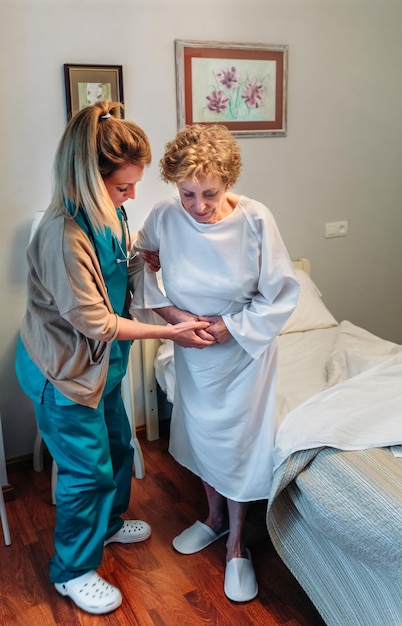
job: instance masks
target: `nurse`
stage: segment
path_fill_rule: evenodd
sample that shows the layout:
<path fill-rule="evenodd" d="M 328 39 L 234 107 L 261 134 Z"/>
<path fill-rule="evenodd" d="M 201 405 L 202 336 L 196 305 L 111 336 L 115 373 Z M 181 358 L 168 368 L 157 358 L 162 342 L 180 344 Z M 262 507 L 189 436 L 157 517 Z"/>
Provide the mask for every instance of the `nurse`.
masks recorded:
<path fill-rule="evenodd" d="M 112 542 L 129 543 L 146 540 L 152 534 L 148 523 L 138 520 L 124 520 L 122 516 L 129 504 L 133 459 L 130 427 L 122 400 L 121 383 L 126 371 L 131 342 L 135 339 L 152 338 L 171 338 L 183 347 L 204 348 L 216 340 L 203 331 L 210 323 L 192 320 L 173 326 L 143 324 L 130 318 L 127 305 L 137 279 L 142 276 L 142 259 L 132 251 L 125 210 L 122 205 L 128 199 L 134 199 L 137 185 L 152 157 L 148 137 L 136 124 L 120 118 L 120 103 L 98 102 L 83 109 L 72 118 L 59 142 L 54 165 L 54 188 L 51 201 L 28 248 L 27 304 L 17 348 L 16 369 L 21 387 L 32 400 L 41 434 L 58 468 L 56 499 L 55 553 L 50 564 L 50 578 L 59 594 L 70 597 L 82 610 L 99 615 L 116 609 L 123 601 L 120 591 L 100 577 L 97 571 L 102 559 L 104 546 Z"/>
<path fill-rule="evenodd" d="M 225 595 L 231 600 L 245 602 L 257 596 L 258 588 L 249 550 L 243 543 L 243 527 L 250 501 L 268 499 L 272 477 L 277 356 L 276 337 L 296 306 L 299 288 L 290 259 L 271 212 L 260 202 L 230 191 L 240 174 L 241 158 L 238 143 L 223 125 L 194 125 L 184 127 L 167 146 L 161 164 L 162 179 L 177 186 L 178 196 L 160 202 L 151 212 L 139 233 L 136 244 L 147 260 L 151 260 L 147 251 L 158 251 L 166 296 L 159 290 L 154 273 L 146 266 L 144 290 L 135 292 L 132 307 L 151 307 L 172 325 L 185 321 L 206 320 L 212 325 L 207 330 L 215 339 L 215 343 L 203 351 L 175 348 L 176 385 L 171 427 L 170 451 L 176 460 L 201 478 L 209 504 L 209 512 L 205 521 L 198 520 L 173 540 L 174 549 L 183 554 L 194 554 L 227 534 L 227 556 L 224 584 Z"/>

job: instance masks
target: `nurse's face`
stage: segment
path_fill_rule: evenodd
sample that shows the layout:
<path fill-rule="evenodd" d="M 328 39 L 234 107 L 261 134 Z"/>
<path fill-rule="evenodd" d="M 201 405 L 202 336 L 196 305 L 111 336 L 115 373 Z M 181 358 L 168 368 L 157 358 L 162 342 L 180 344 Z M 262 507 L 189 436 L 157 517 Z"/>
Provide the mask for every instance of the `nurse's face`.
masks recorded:
<path fill-rule="evenodd" d="M 227 187 L 218 176 L 210 174 L 197 180 L 186 180 L 176 184 L 177 185 L 183 207 L 198 223 L 214 223 L 221 220 L 227 215 L 226 206 L 226 193 Z"/>
<path fill-rule="evenodd" d="M 132 164 L 129 164 L 118 169 L 110 176 L 104 179 L 104 183 L 110 197 L 116 208 L 122 205 L 127 199 L 134 199 L 136 194 L 136 185 L 142 178 L 144 168 L 140 166 Z"/>

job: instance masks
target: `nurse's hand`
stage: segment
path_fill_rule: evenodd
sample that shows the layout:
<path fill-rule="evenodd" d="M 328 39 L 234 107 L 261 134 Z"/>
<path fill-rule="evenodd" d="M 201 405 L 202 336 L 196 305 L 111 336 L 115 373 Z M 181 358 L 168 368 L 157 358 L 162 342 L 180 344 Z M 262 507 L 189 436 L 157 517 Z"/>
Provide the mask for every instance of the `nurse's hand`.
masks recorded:
<path fill-rule="evenodd" d="M 158 272 L 160 268 L 159 253 L 159 251 L 154 251 L 142 250 L 141 255 L 143 259 L 147 264 L 150 269 L 155 272 Z"/>
<path fill-rule="evenodd" d="M 176 325 L 182 322 L 200 322 L 199 317 L 187 311 L 186 311 L 172 305 L 160 308 L 155 308 L 154 311 L 160 315 L 168 324 Z M 203 325 L 196 327 L 195 332 L 199 338 L 205 341 L 210 345 L 212 343 L 216 343 L 215 337 L 209 333 L 209 324 L 202 323 Z"/>
<path fill-rule="evenodd" d="M 191 320 L 192 321 L 181 322 L 171 326 L 169 328 L 171 332 L 171 339 L 180 346 L 186 348 L 196 348 L 201 349 L 209 346 L 215 343 L 215 338 L 207 333 L 206 330 L 209 326 L 208 322 L 197 321 Z M 205 338 L 201 337 L 199 333 L 205 333 Z"/>

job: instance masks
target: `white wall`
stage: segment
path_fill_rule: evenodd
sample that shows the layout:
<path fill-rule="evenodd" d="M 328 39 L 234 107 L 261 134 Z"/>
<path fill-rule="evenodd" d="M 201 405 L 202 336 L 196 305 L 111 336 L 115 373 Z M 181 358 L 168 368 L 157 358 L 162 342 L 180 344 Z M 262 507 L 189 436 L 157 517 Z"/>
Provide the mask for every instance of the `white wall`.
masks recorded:
<path fill-rule="evenodd" d="M 149 134 L 153 147 L 154 162 L 142 181 L 136 201 L 128 206 L 132 231 L 139 227 L 153 203 L 170 190 L 159 180 L 157 164 L 164 145 L 176 132 L 176 108 L 174 42 L 175 38 L 289 45 L 288 137 L 240 139 L 245 167 L 237 190 L 264 202 L 273 210 L 291 256 L 307 255 L 312 259 L 313 275 L 336 318 L 348 319 L 381 336 L 402 343 L 402 291 L 400 273 L 402 266 L 402 178 L 400 174 L 402 157 L 402 5 L 398 0 L 83 0 L 0 0 L 0 66 L 1 70 L 0 153 L 0 285 L 2 296 L 0 335 L 0 402 L 7 459 L 32 452 L 35 425 L 31 405 L 20 391 L 14 373 L 14 354 L 17 331 L 24 311 L 26 266 L 25 251 L 33 212 L 46 208 L 50 196 L 51 170 L 54 150 L 66 124 L 62 63 L 123 64 L 126 117 L 136 120 Z M 341 239 L 324 239 L 325 221 L 349 220 L 349 236 Z"/>

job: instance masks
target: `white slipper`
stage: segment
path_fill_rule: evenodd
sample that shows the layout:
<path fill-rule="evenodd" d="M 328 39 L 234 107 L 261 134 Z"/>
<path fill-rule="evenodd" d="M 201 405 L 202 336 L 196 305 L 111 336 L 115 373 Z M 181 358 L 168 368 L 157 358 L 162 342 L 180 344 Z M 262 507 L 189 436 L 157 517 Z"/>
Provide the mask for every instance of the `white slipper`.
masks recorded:
<path fill-rule="evenodd" d="M 91 570 L 83 575 L 63 583 L 54 583 L 56 589 L 61 595 L 70 597 L 77 606 L 88 613 L 97 614 L 104 614 L 115 610 L 122 604 L 122 596 L 120 590 L 106 582 L 95 570 Z"/>
<path fill-rule="evenodd" d="M 139 520 L 126 520 L 121 528 L 113 535 L 104 541 L 104 546 L 105 546 L 112 542 L 123 543 L 132 543 L 144 541 L 150 537 L 151 533 L 151 529 L 150 525 L 143 521 Z"/>
<path fill-rule="evenodd" d="M 183 554 L 192 554 L 200 551 L 221 537 L 229 533 L 228 528 L 218 534 L 211 528 L 205 524 L 197 520 L 193 525 L 186 529 L 179 535 L 174 538 L 172 542 L 174 548 L 179 552 Z"/>
<path fill-rule="evenodd" d="M 230 600 L 238 602 L 246 602 L 255 598 L 258 593 L 258 586 L 249 550 L 246 550 L 247 558 L 233 558 L 228 561 L 226 565 L 224 585 L 224 590 L 225 594 Z"/>

